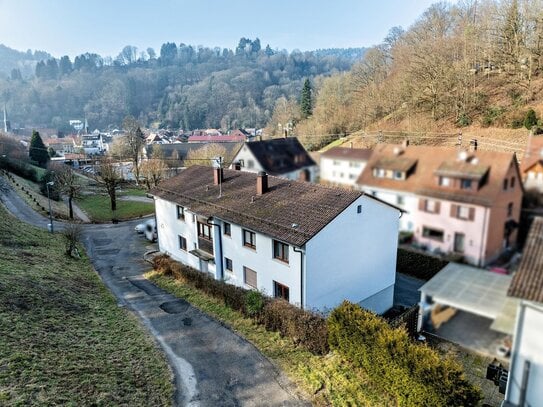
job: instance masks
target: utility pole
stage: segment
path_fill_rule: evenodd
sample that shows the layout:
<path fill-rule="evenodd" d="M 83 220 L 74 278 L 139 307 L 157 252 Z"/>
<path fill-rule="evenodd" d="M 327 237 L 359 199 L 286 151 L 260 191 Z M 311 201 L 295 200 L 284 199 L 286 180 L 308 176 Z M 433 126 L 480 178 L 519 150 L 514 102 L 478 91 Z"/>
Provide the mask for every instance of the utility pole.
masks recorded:
<path fill-rule="evenodd" d="M 54 231 L 53 220 L 51 206 L 50 191 L 50 187 L 54 185 L 54 182 L 52 181 L 46 183 L 47 194 L 48 198 L 49 212 L 50 224 L 49 230 L 53 235 Z"/>

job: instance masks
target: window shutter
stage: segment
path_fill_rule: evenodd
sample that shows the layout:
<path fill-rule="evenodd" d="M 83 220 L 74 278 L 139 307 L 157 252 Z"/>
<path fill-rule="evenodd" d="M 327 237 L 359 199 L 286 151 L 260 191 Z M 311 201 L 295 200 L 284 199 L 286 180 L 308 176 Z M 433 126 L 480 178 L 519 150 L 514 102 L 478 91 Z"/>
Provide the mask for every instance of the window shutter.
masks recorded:
<path fill-rule="evenodd" d="M 475 216 L 475 207 L 474 209 L 473 207 L 469 209 L 469 220 L 472 221 L 474 220 Z"/>
<path fill-rule="evenodd" d="M 451 203 L 451 208 L 450 215 L 451 217 L 456 218 L 458 213 L 458 205 L 452 204 Z"/>
<path fill-rule="evenodd" d="M 436 201 L 435 204 L 435 212 L 433 213 L 439 214 L 440 212 L 440 201 Z"/>
<path fill-rule="evenodd" d="M 424 199 L 419 199 L 419 210 L 421 211 L 425 211 L 426 205 L 426 200 Z"/>

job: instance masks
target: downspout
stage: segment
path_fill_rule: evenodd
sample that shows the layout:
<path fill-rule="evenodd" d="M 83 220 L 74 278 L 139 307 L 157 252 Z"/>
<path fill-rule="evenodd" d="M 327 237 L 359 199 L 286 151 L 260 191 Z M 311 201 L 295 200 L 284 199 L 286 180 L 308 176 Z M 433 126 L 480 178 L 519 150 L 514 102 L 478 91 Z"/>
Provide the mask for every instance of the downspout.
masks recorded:
<path fill-rule="evenodd" d="M 302 309 L 304 309 L 304 265 L 304 250 L 297 250 L 297 248 L 293 246 L 293 248 L 294 252 L 299 253 L 300 253 L 300 304 Z"/>
<path fill-rule="evenodd" d="M 483 253 L 484 253 L 483 249 L 486 249 L 487 242 L 485 239 L 485 234 L 486 234 L 488 230 L 487 223 L 487 219 L 488 209 L 486 206 L 484 209 L 484 214 L 483 225 L 481 243 L 479 263 L 479 267 L 482 267 L 484 262 L 483 259 Z"/>
<path fill-rule="evenodd" d="M 222 229 L 220 224 L 212 223 L 213 219 L 213 217 L 211 216 L 207 218 L 206 223 L 209 225 L 215 226 L 218 228 L 219 234 L 218 242 L 219 254 L 217 257 L 219 258 L 219 262 L 215 262 L 216 267 L 219 267 L 220 273 L 219 280 L 224 280 L 223 260 L 222 241 Z"/>

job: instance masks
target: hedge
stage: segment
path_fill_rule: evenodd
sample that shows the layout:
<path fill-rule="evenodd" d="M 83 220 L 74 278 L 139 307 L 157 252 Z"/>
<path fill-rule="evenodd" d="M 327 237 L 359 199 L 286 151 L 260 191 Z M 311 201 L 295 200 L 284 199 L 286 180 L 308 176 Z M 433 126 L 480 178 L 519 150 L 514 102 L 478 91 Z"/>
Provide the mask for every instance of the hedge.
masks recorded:
<path fill-rule="evenodd" d="M 244 289 L 215 279 L 209 275 L 175 261 L 165 254 L 154 257 L 154 269 L 163 275 L 170 275 L 186 284 L 222 301 L 225 305 L 241 313 L 246 317 L 252 318 L 258 323 L 264 326 L 268 331 L 278 331 L 282 336 L 289 337 L 296 343 L 315 354 L 326 354 L 328 350 L 328 337 L 326 321 L 322 316 L 299 308 L 283 300 L 269 298 L 257 291 Z"/>
<path fill-rule="evenodd" d="M 399 406 L 476 406 L 481 398 L 480 391 L 467 381 L 459 364 L 450 358 L 445 358 L 427 346 L 412 342 L 404 330 L 391 328 L 383 319 L 357 305 L 346 301 L 337 308 L 333 310 L 328 319 L 329 344 L 331 349 L 340 354 L 356 368 L 364 370 L 384 392 L 394 397 Z"/>
<path fill-rule="evenodd" d="M 4 159 L 0 159 L 0 164 L 1 168 L 9 171 L 24 178 L 34 182 L 39 182 L 40 180 L 37 171 L 28 163 L 24 161 L 7 157 L 2 158 Z"/>
<path fill-rule="evenodd" d="M 425 280 L 429 280 L 448 264 L 447 260 L 442 259 L 429 255 L 410 250 L 399 248 L 397 252 L 397 259 L 396 272 L 408 275 Z"/>

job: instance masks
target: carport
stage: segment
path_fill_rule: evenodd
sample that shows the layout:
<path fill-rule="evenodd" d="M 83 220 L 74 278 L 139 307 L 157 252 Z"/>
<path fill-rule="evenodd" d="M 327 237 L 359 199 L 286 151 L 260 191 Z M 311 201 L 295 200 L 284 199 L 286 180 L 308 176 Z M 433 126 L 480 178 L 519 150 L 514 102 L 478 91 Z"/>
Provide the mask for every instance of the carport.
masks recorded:
<path fill-rule="evenodd" d="M 512 276 L 500 274 L 463 264 L 451 262 L 418 290 L 421 292 L 419 328 L 435 333 L 469 348 L 488 353 L 494 353 L 495 349 L 507 336 L 513 333 L 518 300 L 507 296 L 507 291 L 511 282 Z"/>

